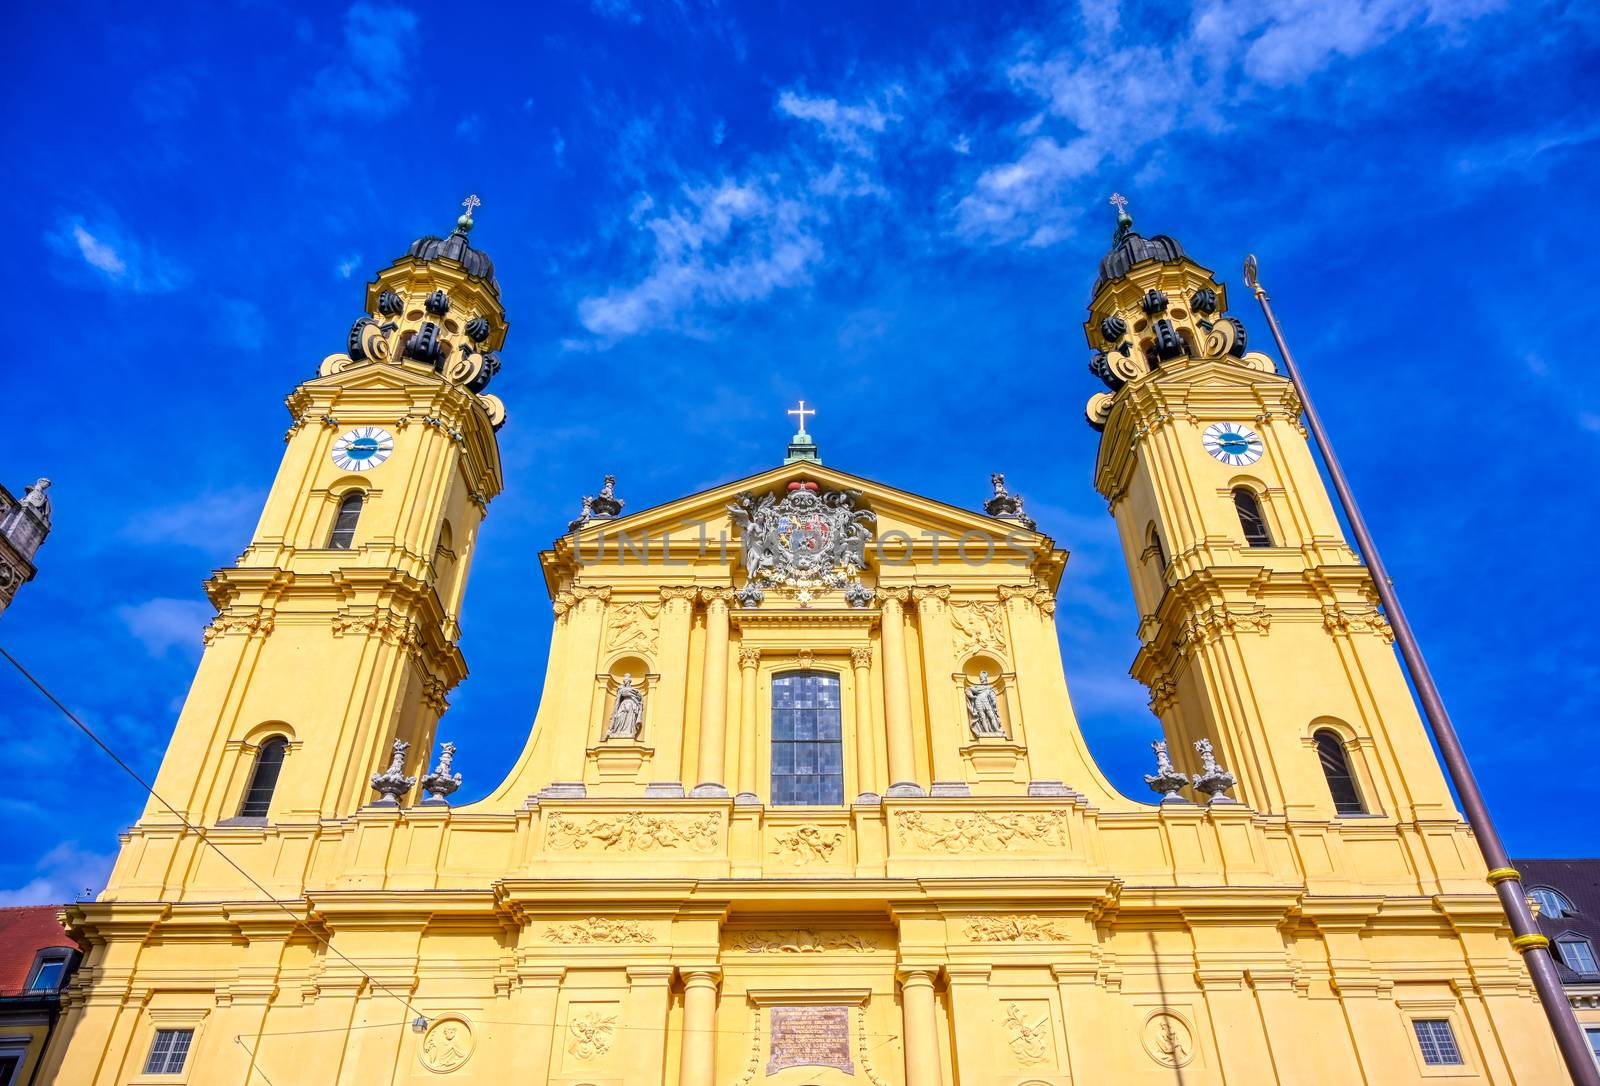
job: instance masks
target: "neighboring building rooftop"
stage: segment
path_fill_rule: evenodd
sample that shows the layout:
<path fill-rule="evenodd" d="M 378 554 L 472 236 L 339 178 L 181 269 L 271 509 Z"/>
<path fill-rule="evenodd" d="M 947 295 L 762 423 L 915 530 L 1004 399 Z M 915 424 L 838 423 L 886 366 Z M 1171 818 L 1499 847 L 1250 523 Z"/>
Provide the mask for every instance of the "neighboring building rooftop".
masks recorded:
<path fill-rule="evenodd" d="M 1595 954 L 1600 954 L 1600 859 L 1539 859 L 1513 860 L 1514 866 L 1522 873 L 1524 886 L 1531 896 L 1539 889 L 1555 889 L 1572 907 L 1559 917 L 1549 915 L 1547 908 L 1541 907 L 1538 922 L 1541 932 L 1554 941 L 1568 934 L 1586 938 Z M 1560 980 L 1567 985 L 1600 983 L 1600 974 L 1581 975 L 1571 970 L 1558 952 L 1555 957 Z"/>
<path fill-rule="evenodd" d="M 62 907 L 58 905 L 0 908 L 0 993 L 15 993 L 24 990 L 41 950 L 56 947 L 77 951 L 83 949 L 68 936 L 57 919 Z"/>

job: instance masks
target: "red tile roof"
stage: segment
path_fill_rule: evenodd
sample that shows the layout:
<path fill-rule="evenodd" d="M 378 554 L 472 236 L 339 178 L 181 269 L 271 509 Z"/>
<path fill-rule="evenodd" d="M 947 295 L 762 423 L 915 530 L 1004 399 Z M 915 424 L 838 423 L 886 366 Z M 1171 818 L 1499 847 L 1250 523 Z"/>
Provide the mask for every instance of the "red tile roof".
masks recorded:
<path fill-rule="evenodd" d="M 20 990 L 26 983 L 38 951 L 48 947 L 78 948 L 64 931 L 56 917 L 63 906 L 46 905 L 24 907 L 0 908 L 0 991 Z"/>

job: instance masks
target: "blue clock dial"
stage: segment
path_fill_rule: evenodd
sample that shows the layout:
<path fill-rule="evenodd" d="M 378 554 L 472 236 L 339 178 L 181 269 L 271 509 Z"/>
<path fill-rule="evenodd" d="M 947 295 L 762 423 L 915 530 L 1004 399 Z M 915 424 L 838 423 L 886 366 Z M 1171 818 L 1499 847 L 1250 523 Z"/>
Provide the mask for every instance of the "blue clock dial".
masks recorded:
<path fill-rule="evenodd" d="M 1264 453 L 1264 445 L 1259 435 L 1244 425 L 1236 423 L 1213 423 L 1202 434 L 1202 442 L 1207 452 L 1214 458 L 1231 466 L 1249 466 L 1259 461 Z"/>
<path fill-rule="evenodd" d="M 345 434 L 334 442 L 331 453 L 334 463 L 342 470 L 361 470 L 373 468 L 382 464 L 394 450 L 394 439 L 387 431 L 376 427 L 360 427 Z"/>

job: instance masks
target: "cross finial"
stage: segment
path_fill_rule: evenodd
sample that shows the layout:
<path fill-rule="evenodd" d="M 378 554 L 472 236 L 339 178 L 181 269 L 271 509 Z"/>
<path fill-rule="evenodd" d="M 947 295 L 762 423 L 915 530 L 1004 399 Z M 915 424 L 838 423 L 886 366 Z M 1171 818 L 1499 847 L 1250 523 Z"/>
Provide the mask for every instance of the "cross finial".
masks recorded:
<path fill-rule="evenodd" d="M 1114 192 L 1108 202 L 1117 208 L 1119 217 L 1125 213 L 1125 209 L 1128 202 L 1127 198 L 1118 192 Z"/>
<path fill-rule="evenodd" d="M 481 201 L 475 194 L 471 194 L 461 203 L 466 209 L 466 215 L 470 218 L 475 208 L 481 205 Z"/>
<path fill-rule="evenodd" d="M 798 417 L 798 434 L 806 434 L 805 421 L 807 415 L 814 416 L 816 413 L 815 409 L 807 410 L 805 401 L 800 399 L 798 408 L 789 410 L 785 413 Z"/>

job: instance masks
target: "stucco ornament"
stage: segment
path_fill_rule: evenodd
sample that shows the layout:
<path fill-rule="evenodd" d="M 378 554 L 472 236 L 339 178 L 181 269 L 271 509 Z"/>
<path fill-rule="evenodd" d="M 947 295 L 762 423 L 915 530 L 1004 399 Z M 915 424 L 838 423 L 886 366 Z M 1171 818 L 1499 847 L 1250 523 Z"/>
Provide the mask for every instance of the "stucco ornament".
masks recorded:
<path fill-rule="evenodd" d="M 475 1044 L 470 1027 L 464 1020 L 453 1017 L 441 1017 L 433 1021 L 422 1037 L 420 1056 L 421 1062 L 431 1071 L 445 1073 L 455 1071 L 467 1062 L 473 1052 Z"/>
<path fill-rule="evenodd" d="M 643 709 L 643 697 L 641 689 L 633 685 L 631 674 L 625 674 L 616 691 L 616 698 L 607 729 L 606 738 L 635 739 L 640 735 Z"/>
<path fill-rule="evenodd" d="M 1188 776 L 1176 770 L 1171 760 L 1166 741 L 1155 741 L 1150 744 L 1157 758 L 1157 774 L 1144 776 L 1147 785 L 1162 796 L 1161 802 L 1185 802 L 1178 792 L 1189 783 Z"/>
<path fill-rule="evenodd" d="M 613 1043 L 617 1021 L 617 1015 L 592 1010 L 580 1015 L 569 1022 L 570 1041 L 567 1050 L 579 1061 L 589 1061 L 603 1055 L 609 1051 Z"/>
<path fill-rule="evenodd" d="M 1188 1064 L 1194 1057 L 1194 1046 L 1191 1032 L 1186 1022 L 1173 1013 L 1163 1011 L 1153 1015 L 1147 1020 L 1142 1036 L 1143 1046 L 1152 1059 L 1165 1067 L 1180 1068 Z"/>
<path fill-rule="evenodd" d="M 980 670 L 978 681 L 969 685 L 966 691 L 966 696 L 970 728 L 975 737 L 1005 737 L 1006 733 L 1000 716 L 996 690 L 989 680 L 989 672 Z"/>
<path fill-rule="evenodd" d="M 1199 739 L 1194 745 L 1202 760 L 1201 773 L 1196 775 L 1193 782 L 1195 790 L 1207 795 L 1210 803 L 1238 802 L 1224 793 L 1236 784 L 1236 778 L 1216 762 L 1211 739 Z"/>
<path fill-rule="evenodd" d="M 1045 1062 L 1049 1049 L 1048 1031 L 1051 1020 L 1047 1017 L 1030 1024 L 1021 1006 L 1010 1002 L 1004 1024 L 1007 1034 L 1008 1043 L 1019 1063 L 1029 1066 Z"/>
<path fill-rule="evenodd" d="M 384 797 L 379 803 L 397 803 L 400 796 L 404 795 L 410 791 L 416 782 L 415 776 L 407 776 L 404 772 L 405 759 L 410 743 L 397 739 L 393 742 L 391 763 L 386 770 L 374 775 L 371 779 L 372 788 Z"/>
<path fill-rule="evenodd" d="M 433 802 L 445 802 L 450 794 L 457 790 L 462 782 L 462 775 L 458 772 L 452 774 L 452 766 L 456 745 L 452 742 L 447 742 L 441 745 L 439 762 L 430 773 L 423 777 L 421 783 Z"/>
<path fill-rule="evenodd" d="M 862 607 L 870 597 L 859 583 L 859 575 L 866 565 L 866 543 L 871 539 L 875 513 L 855 507 L 861 491 L 822 491 L 814 482 L 795 482 L 781 499 L 773 494 L 740 493 L 728 509 L 742 533 L 742 557 L 748 581 L 737 597 L 744 607 L 759 606 L 764 590 L 779 590 L 804 606 L 821 591 L 843 589 L 848 603 Z"/>

